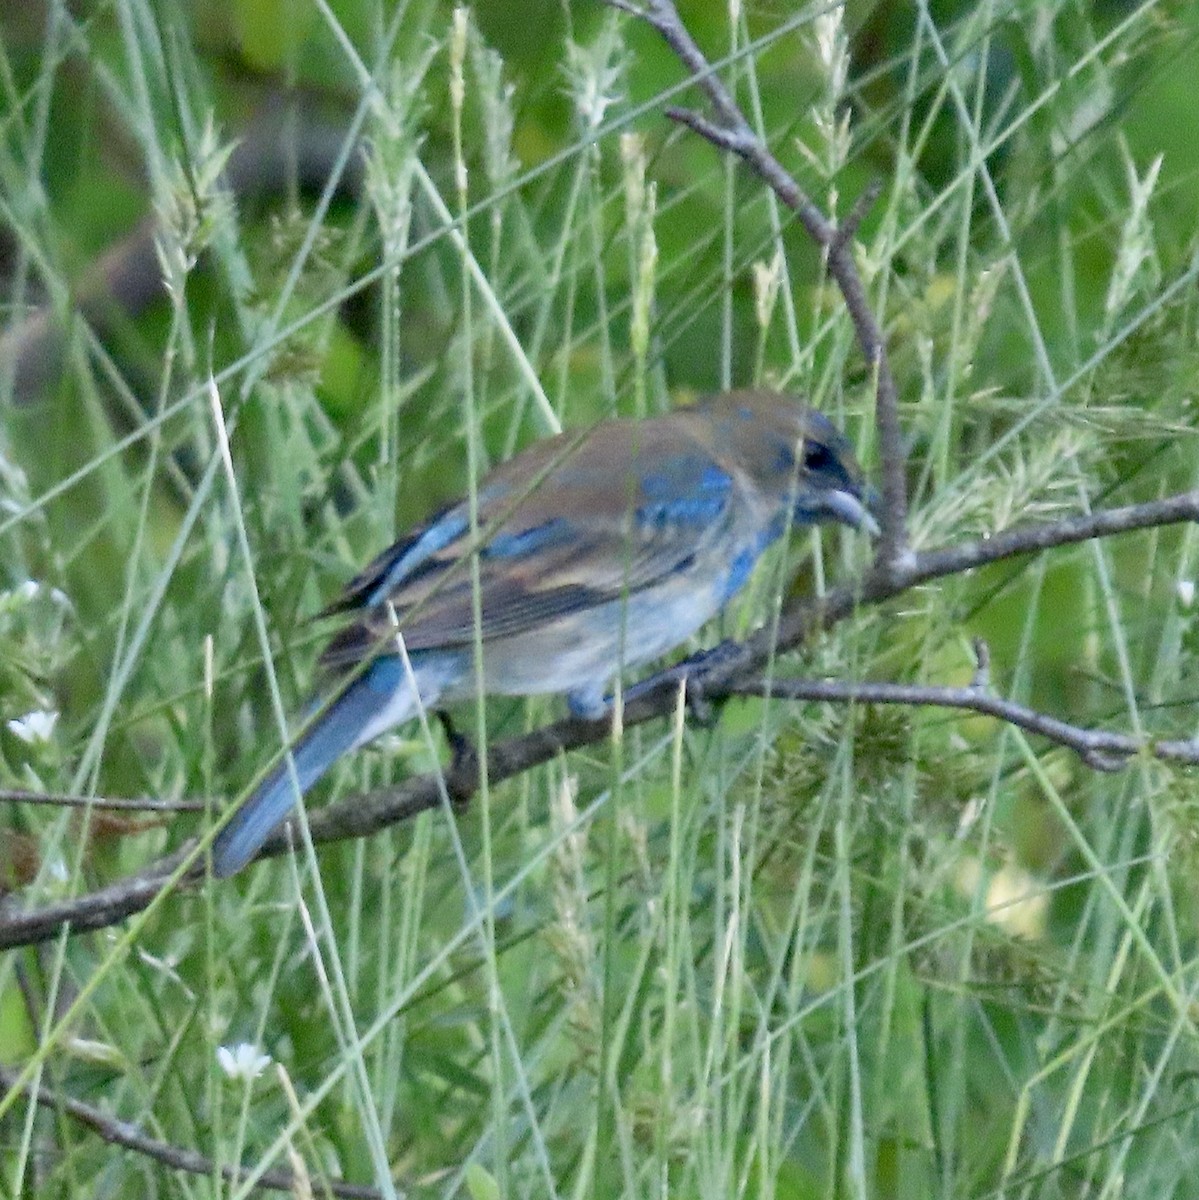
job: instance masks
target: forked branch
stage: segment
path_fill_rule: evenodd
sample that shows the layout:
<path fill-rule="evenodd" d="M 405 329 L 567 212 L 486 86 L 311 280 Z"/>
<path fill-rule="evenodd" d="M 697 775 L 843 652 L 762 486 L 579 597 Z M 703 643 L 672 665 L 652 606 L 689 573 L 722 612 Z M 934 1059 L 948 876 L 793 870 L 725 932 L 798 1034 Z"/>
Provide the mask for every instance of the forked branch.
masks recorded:
<path fill-rule="evenodd" d="M 880 519 L 882 530 L 876 553 L 876 565 L 901 572 L 911 563 L 907 532 L 906 449 L 899 417 L 897 389 L 882 334 L 852 254 L 852 240 L 871 202 L 878 196 L 878 186 L 868 188 L 840 227 L 824 214 L 756 134 L 746 117 L 683 23 L 672 0 L 646 0 L 640 7 L 624 0 L 605 0 L 609 5 L 647 22 L 659 33 L 709 101 L 714 117 L 681 107 L 667 108 L 667 115 L 718 147 L 736 155 L 766 183 L 782 203 L 794 212 L 812 240 L 824 253 L 828 271 L 840 290 L 875 387 L 875 413 L 879 442 L 883 504 Z"/>

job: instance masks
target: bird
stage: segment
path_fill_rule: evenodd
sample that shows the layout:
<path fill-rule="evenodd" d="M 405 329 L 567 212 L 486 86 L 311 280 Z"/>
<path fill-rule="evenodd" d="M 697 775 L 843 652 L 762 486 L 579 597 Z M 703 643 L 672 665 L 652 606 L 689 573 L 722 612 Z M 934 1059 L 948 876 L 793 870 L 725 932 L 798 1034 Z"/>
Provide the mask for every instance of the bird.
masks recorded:
<path fill-rule="evenodd" d="M 467 498 L 444 508 L 374 558 L 318 616 L 343 619 L 319 660 L 325 682 L 308 706 L 305 728 L 288 751 L 221 828 L 211 847 L 211 873 L 221 879 L 245 867 L 303 796 L 340 757 L 419 714 L 477 696 L 475 640 L 481 641 L 481 692 L 507 696 L 561 694 L 575 717 L 598 720 L 611 713 L 610 685 L 627 670 L 653 662 L 684 643 L 739 592 L 766 549 L 792 527 L 832 521 L 879 536 L 870 493 L 849 441 L 831 421 L 792 395 L 762 389 L 718 393 L 656 417 L 613 419 L 537 441 L 487 474 L 477 484 L 474 522 Z"/>

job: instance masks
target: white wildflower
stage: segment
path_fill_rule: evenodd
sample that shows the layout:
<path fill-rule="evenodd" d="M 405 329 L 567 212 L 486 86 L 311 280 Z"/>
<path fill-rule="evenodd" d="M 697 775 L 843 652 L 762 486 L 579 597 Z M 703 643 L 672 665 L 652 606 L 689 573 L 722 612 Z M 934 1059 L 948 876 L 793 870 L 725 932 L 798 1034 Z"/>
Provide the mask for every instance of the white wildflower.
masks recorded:
<path fill-rule="evenodd" d="M 59 715 L 56 711 L 34 710 L 21 717 L 8 720 L 7 727 L 12 733 L 27 744 L 46 743 L 51 739 Z"/>
<path fill-rule="evenodd" d="M 229 1046 L 219 1046 L 216 1052 L 218 1063 L 227 1078 L 237 1081 L 248 1082 L 256 1080 L 272 1062 L 272 1058 L 259 1050 L 255 1044 L 244 1042 Z"/>

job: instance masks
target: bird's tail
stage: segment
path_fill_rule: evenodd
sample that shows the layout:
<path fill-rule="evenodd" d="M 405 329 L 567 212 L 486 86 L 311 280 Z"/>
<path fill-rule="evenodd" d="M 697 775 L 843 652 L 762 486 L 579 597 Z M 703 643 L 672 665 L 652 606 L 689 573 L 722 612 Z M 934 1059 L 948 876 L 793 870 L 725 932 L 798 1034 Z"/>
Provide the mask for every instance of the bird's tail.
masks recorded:
<path fill-rule="evenodd" d="M 316 716 L 290 750 L 299 787 L 298 796 L 286 757 L 266 777 L 219 833 L 212 846 L 212 873 L 220 879 L 233 874 L 249 862 L 302 796 L 319 780 L 342 754 L 374 737 L 385 728 L 399 723 L 415 712 L 415 703 L 404 705 L 403 693 L 412 691 L 399 676 L 398 663 L 388 658 L 377 659 Z"/>

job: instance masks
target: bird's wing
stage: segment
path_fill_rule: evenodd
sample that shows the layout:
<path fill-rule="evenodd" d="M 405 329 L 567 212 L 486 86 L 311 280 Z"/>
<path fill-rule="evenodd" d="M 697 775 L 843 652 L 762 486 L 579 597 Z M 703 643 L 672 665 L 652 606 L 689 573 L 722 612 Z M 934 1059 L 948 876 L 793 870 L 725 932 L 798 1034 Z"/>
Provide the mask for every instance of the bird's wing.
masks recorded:
<path fill-rule="evenodd" d="M 639 592 L 686 568 L 731 522 L 737 483 L 710 451 L 686 435 L 686 427 L 664 418 L 639 424 L 614 422 L 580 435 L 565 435 L 539 443 L 490 475 L 479 487 L 479 536 L 480 635 L 484 641 L 518 635 L 553 620 Z M 333 639 L 322 660 L 334 668 L 359 661 L 399 628 L 410 651 L 468 645 L 476 635 L 469 552 L 471 546 L 469 512 L 462 502 L 446 510 L 375 559 L 348 587 L 329 612 L 353 611 L 356 619 Z"/>

